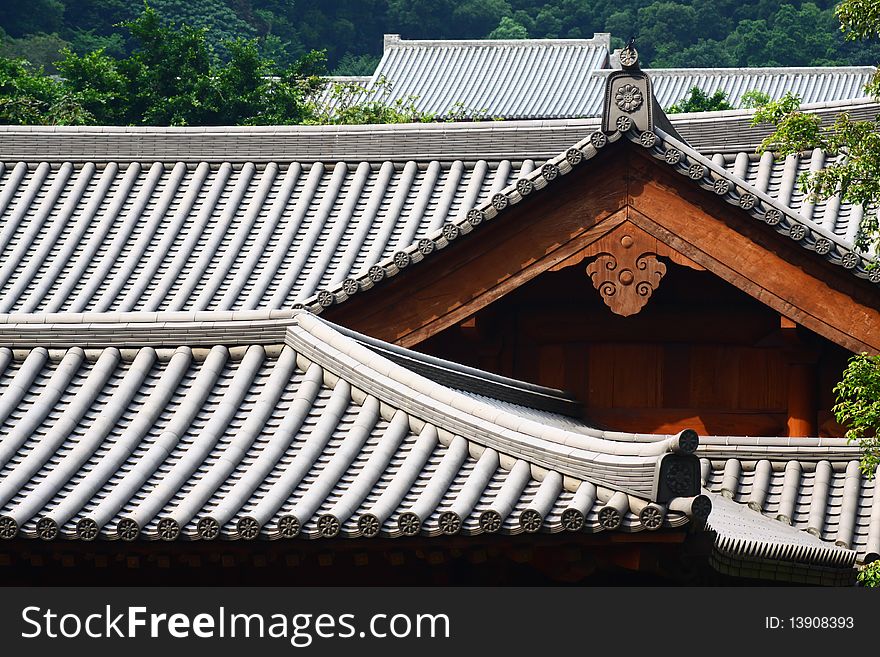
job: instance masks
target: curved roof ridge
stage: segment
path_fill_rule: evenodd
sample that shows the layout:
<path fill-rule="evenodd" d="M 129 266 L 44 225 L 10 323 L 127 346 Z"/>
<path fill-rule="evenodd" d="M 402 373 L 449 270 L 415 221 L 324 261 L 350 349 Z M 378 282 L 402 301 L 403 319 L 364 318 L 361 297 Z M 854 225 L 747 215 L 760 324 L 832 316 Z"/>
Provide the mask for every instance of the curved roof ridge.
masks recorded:
<path fill-rule="evenodd" d="M 300 313 L 294 319 L 294 325 L 288 328 L 286 344 L 323 368 L 349 382 L 352 386 L 445 430 L 454 435 L 474 437 L 484 446 L 578 478 L 655 500 L 663 496 L 656 480 L 664 459 L 674 453 L 690 461 L 698 443 L 696 432 L 686 430 L 674 435 L 656 436 L 598 430 L 581 433 L 546 425 L 446 387 L 391 361 L 337 331 L 328 323 L 309 313 Z M 644 473 L 640 476 L 634 476 L 639 469 Z"/>

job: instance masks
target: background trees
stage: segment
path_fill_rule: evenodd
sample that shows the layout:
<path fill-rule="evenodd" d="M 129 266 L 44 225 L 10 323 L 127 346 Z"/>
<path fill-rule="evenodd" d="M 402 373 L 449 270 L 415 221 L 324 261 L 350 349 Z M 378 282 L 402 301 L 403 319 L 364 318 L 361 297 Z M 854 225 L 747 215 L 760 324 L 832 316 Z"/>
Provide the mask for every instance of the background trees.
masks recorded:
<path fill-rule="evenodd" d="M 741 0 L 516 0 L 306 0 L 148 0 L 167 21 L 211 28 L 206 39 L 216 56 L 227 56 L 223 42 L 235 38 L 261 37 L 263 51 L 281 65 L 289 65 L 312 49 L 326 50 L 329 69 L 339 73 L 359 73 L 381 53 L 383 33 L 400 33 L 406 38 L 585 38 L 596 32 L 612 32 L 618 46 L 631 36 L 637 36 L 642 60 L 653 66 L 717 66 L 865 64 L 880 60 L 880 50 L 875 45 L 856 47 L 841 36 L 833 10 L 835 0 Z M 100 48 L 119 57 L 130 53 L 135 44 L 131 38 L 120 34 L 113 25 L 136 18 L 144 8 L 143 0 L 36 0 L 0 3 L 0 46 L 3 55 L 21 57 L 46 66 L 65 45 L 79 55 Z"/>

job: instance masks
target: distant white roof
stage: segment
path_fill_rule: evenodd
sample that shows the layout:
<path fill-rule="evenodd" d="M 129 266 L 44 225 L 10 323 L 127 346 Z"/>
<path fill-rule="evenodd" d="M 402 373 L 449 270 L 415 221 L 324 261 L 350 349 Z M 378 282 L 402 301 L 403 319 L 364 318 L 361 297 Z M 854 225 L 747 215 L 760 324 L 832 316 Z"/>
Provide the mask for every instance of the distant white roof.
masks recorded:
<path fill-rule="evenodd" d="M 405 40 L 398 35 L 385 35 L 383 56 L 372 77 L 330 78 L 331 82 L 347 82 L 374 89 L 374 98 L 390 103 L 412 99 L 416 110 L 443 118 L 464 117 L 518 119 L 587 118 L 600 116 L 606 75 L 616 67 L 616 53 L 610 52 L 610 34 L 598 33 L 591 39 L 474 40 L 463 41 Z M 718 90 L 724 91 L 732 105 L 739 108 L 744 92 L 758 90 L 777 100 L 789 91 L 797 94 L 805 104 L 867 98 L 864 88 L 877 70 L 869 66 L 846 67 L 707 68 L 648 69 L 658 102 L 664 109 L 682 99 L 695 86 L 711 94 Z M 333 102 L 325 92 L 322 102 Z"/>
<path fill-rule="evenodd" d="M 416 109 L 443 117 L 459 114 L 511 118 L 581 116 L 596 94 L 592 71 L 607 68 L 610 54 L 610 34 L 601 33 L 590 39 L 437 41 L 429 40 L 403 40 L 397 35 L 386 35 L 384 53 L 370 83 L 376 85 L 382 78 L 390 83 L 391 89 L 378 92 L 389 102 L 414 96 Z M 604 81 L 597 88 L 600 95 Z"/>

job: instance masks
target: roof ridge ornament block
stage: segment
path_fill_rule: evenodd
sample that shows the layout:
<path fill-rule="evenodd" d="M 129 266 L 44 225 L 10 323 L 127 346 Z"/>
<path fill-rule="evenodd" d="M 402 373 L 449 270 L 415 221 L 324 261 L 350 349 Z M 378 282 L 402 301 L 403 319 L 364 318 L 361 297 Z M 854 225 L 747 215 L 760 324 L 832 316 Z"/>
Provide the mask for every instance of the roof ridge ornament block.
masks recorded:
<path fill-rule="evenodd" d="M 626 125 L 628 129 L 635 128 L 641 132 L 653 132 L 654 122 L 654 112 L 656 104 L 650 79 L 640 68 L 638 53 L 632 42 L 620 51 L 619 58 L 622 69 L 607 76 L 602 117 L 602 131 L 608 133 L 614 132 Z"/>

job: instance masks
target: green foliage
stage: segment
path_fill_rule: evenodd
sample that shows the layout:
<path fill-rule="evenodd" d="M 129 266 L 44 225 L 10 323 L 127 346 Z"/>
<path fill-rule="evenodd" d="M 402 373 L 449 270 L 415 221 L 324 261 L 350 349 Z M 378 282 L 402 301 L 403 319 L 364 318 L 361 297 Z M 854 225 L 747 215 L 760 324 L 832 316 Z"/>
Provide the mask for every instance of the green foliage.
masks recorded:
<path fill-rule="evenodd" d="M 666 111 L 669 113 L 680 113 L 710 111 L 726 110 L 733 109 L 733 106 L 728 102 L 726 93 L 722 90 L 718 90 L 711 95 L 696 86 L 691 88 L 687 96 L 671 106 Z"/>
<path fill-rule="evenodd" d="M 772 101 L 771 97 L 767 94 L 758 90 L 749 90 L 742 94 L 740 101 L 741 108 L 759 108 L 767 105 Z"/>
<path fill-rule="evenodd" d="M 527 39 L 529 35 L 527 29 L 522 25 L 509 16 L 503 16 L 497 27 L 487 35 L 487 39 Z"/>
<path fill-rule="evenodd" d="M 791 94 L 757 109 L 752 124 L 768 123 L 776 125 L 774 132 L 764 139 L 758 152 L 770 151 L 782 156 L 817 148 L 840 156 L 821 170 L 803 173 L 799 179 L 800 188 L 815 202 L 837 195 L 850 202 L 863 205 L 868 209 L 863 214 L 856 238 L 856 246 L 866 252 L 880 247 L 880 232 L 875 211 L 880 193 L 880 123 L 876 120 L 852 120 L 847 113 L 840 113 L 832 125 L 823 127 L 819 116 L 800 111 L 800 99 Z"/>
<path fill-rule="evenodd" d="M 328 94 L 330 102 L 325 104 L 315 103 L 312 107 L 313 116 L 304 123 L 325 124 L 347 124 L 406 123 L 429 122 L 435 119 L 433 115 L 420 112 L 415 106 L 416 97 L 399 98 L 389 103 L 387 99 L 391 91 L 391 84 L 381 77 L 371 88 L 372 93 L 368 95 L 360 84 L 343 82 L 332 84 Z"/>
<path fill-rule="evenodd" d="M 378 66 L 379 58 L 368 54 L 357 56 L 346 54 L 341 60 L 333 72 L 333 75 L 362 76 L 368 76 L 373 74 Z"/>
<path fill-rule="evenodd" d="M 863 451 L 861 465 L 862 472 L 869 478 L 873 478 L 880 463 L 880 438 L 877 433 L 880 428 L 880 355 L 857 354 L 850 359 L 841 381 L 834 387 L 837 403 L 832 409 L 838 422 L 847 427 L 846 437 L 851 442 L 858 442 Z"/>
<path fill-rule="evenodd" d="M 863 567 L 859 572 L 856 579 L 866 588 L 873 588 L 880 587 L 880 560 L 877 560 L 870 563 Z"/>
<path fill-rule="evenodd" d="M 841 30 L 847 39 L 852 40 L 865 39 L 873 37 L 880 37 L 880 2 L 876 0 L 845 0 L 835 8 L 835 14 L 841 25 Z"/>
<path fill-rule="evenodd" d="M 8 37 L 0 41 L 0 56 L 12 59 L 26 59 L 30 65 L 37 68 L 41 67 L 51 73 L 55 72 L 54 62 L 57 60 L 59 52 L 70 45 L 56 34 L 37 33 L 33 35 L 17 38 Z"/>
<path fill-rule="evenodd" d="M 741 0 L 464 0 L 268 0 L 151 0 L 151 5 L 169 22 L 207 28 L 206 38 L 212 52 L 222 59 L 229 58 L 224 43 L 237 38 L 271 37 L 271 48 L 263 52 L 280 66 L 289 66 L 309 50 L 325 50 L 330 68 L 342 67 L 344 58 L 381 55 L 383 33 L 400 33 L 406 38 L 589 38 L 596 32 L 612 32 L 617 46 L 635 35 L 644 62 L 651 66 L 725 66 L 869 64 L 880 59 L 880 49 L 851 42 L 854 36 L 872 34 L 869 23 L 878 12 L 876 0 L 845 0 L 835 12 L 831 0 Z M 101 48 L 118 57 L 129 55 L 136 46 L 133 40 L 114 41 L 115 25 L 136 18 L 143 6 L 139 0 L 32 0 L 28 2 L 0 1 L 0 27 L 14 38 L 53 33 L 80 55 Z M 847 27 L 843 32 L 838 27 L 837 14 Z"/>

